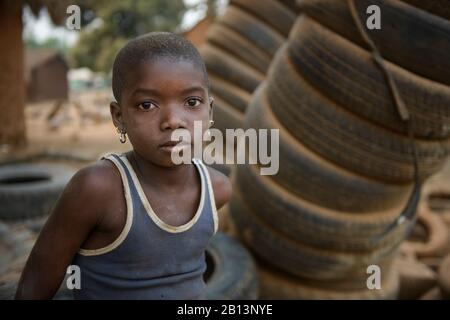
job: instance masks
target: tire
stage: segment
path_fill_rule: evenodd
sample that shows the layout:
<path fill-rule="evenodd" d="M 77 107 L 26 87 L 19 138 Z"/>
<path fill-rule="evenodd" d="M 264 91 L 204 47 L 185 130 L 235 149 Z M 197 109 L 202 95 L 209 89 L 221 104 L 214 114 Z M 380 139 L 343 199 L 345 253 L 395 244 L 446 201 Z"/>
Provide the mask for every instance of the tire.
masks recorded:
<path fill-rule="evenodd" d="M 448 255 L 443 261 L 439 269 L 438 274 L 438 282 L 442 295 L 443 299 L 450 299 L 450 255 Z"/>
<path fill-rule="evenodd" d="M 219 19 L 219 23 L 227 26 L 248 39 L 248 41 L 252 43 L 271 56 L 275 54 L 278 49 L 286 39 L 281 34 L 264 22 L 242 10 L 237 7 L 232 5 L 228 6 L 224 15 Z"/>
<path fill-rule="evenodd" d="M 386 278 L 382 277 L 381 290 L 360 289 L 351 291 L 347 290 L 339 290 L 333 289 L 331 284 L 329 288 L 322 288 L 311 285 L 306 285 L 303 279 L 298 279 L 292 276 L 280 272 L 266 265 L 258 264 L 258 272 L 260 280 L 260 293 L 261 299 L 274 299 L 295 300 L 299 299 L 318 300 L 330 299 L 337 300 L 345 300 L 378 299 L 391 300 L 396 299 L 399 287 L 399 279 L 398 274 L 395 270 L 391 270 Z"/>
<path fill-rule="evenodd" d="M 50 213 L 59 196 L 75 171 L 69 167 L 53 164 L 45 164 L 21 164 L 0 166 L 0 204 L 0 219 L 16 220 L 35 217 Z"/>
<path fill-rule="evenodd" d="M 309 279 L 304 277 L 292 276 L 281 271 L 260 259 L 256 257 L 255 260 L 258 267 L 262 266 L 267 271 L 271 271 L 276 274 L 283 275 L 286 277 L 292 277 L 296 282 L 300 283 L 304 286 L 319 290 L 334 291 L 352 293 L 359 292 L 367 289 L 367 280 L 370 275 L 367 269 L 361 268 L 354 271 L 350 277 L 338 280 L 331 280 Z M 388 258 L 380 261 L 376 264 L 380 269 L 381 274 L 387 274 L 392 271 L 393 261 L 393 257 Z"/>
<path fill-rule="evenodd" d="M 230 165 L 224 164 L 212 163 L 214 164 L 208 165 L 211 167 L 217 170 L 225 175 L 229 177 L 231 172 L 231 168 Z"/>
<path fill-rule="evenodd" d="M 211 44 L 207 44 L 200 49 L 200 52 L 205 62 L 207 68 L 209 72 L 216 76 L 233 83 L 239 83 L 243 89 L 250 93 L 263 81 L 265 76 L 260 72 L 218 48 Z"/>
<path fill-rule="evenodd" d="M 230 211 L 234 225 L 235 225 L 241 239 L 255 254 L 265 261 L 280 269 L 293 275 L 310 279 L 325 280 L 340 280 L 352 278 L 355 273 L 360 273 L 366 270 L 369 265 L 382 263 L 391 257 L 397 244 L 391 244 L 388 248 L 384 248 L 367 253 L 346 253 L 315 248 L 296 241 L 283 235 L 273 227 L 273 223 L 269 224 L 265 222 L 257 216 L 242 198 L 239 191 L 235 191 L 230 202 Z M 275 222 L 279 218 L 275 215 L 272 220 Z M 261 194 L 259 199 L 263 199 Z"/>
<path fill-rule="evenodd" d="M 384 183 L 356 174 L 336 165 L 312 152 L 291 134 L 279 121 L 274 115 L 268 103 L 267 94 L 267 87 L 263 85 L 257 89 L 246 113 L 245 124 L 246 128 L 265 129 L 279 129 L 279 172 L 271 177 L 286 189 L 291 191 L 298 196 L 319 205 L 335 210 L 359 213 L 371 212 L 393 208 L 405 203 L 412 189 L 412 185 L 399 185 Z"/>
<path fill-rule="evenodd" d="M 296 2 L 298 2 L 295 0 L 276 0 L 280 2 L 292 11 L 297 13 L 297 14 L 299 13 L 299 9 Z"/>
<path fill-rule="evenodd" d="M 313 87 L 343 108 L 347 109 L 353 113 L 386 128 L 406 135 L 407 129 L 406 124 L 400 120 L 388 85 L 383 73 L 374 63 L 369 52 L 354 44 L 304 15 L 297 20 L 292 30 L 289 40 L 289 54 L 297 70 Z M 428 139 L 442 139 L 450 136 L 450 87 L 418 76 L 393 64 L 386 61 L 387 70 L 392 74 L 400 94 L 409 110 L 411 117 L 411 126 L 415 136 Z"/>
<path fill-rule="evenodd" d="M 246 63 L 255 68 L 259 71 L 265 74 L 269 65 L 271 60 L 271 56 L 255 45 L 246 38 L 232 29 L 222 24 L 214 24 L 208 32 L 207 35 L 207 41 L 211 43 Z"/>
<path fill-rule="evenodd" d="M 362 214 L 354 214 L 327 209 L 313 204 L 294 195 L 277 184 L 272 179 L 265 176 L 259 176 L 254 166 L 237 165 L 235 189 L 245 195 L 245 203 L 255 216 L 279 232 L 295 241 L 326 250 L 347 252 L 366 253 L 376 250 L 380 251 L 395 247 L 406 238 L 406 226 L 397 227 L 384 237 L 380 237 L 383 233 L 400 215 L 402 211 L 402 206 L 384 211 Z M 245 190 L 252 190 L 252 192 L 245 192 Z M 414 206 L 408 210 L 415 210 Z"/>
<path fill-rule="evenodd" d="M 394 263 L 394 267 L 398 272 L 400 276 L 400 283 L 399 300 L 407 300 L 418 299 L 425 293 L 436 285 L 436 274 L 424 264 L 414 259 L 404 258 L 398 257 Z"/>
<path fill-rule="evenodd" d="M 206 283 L 206 289 L 202 299 L 238 300 L 247 299 L 258 299 L 258 281 L 256 275 L 256 268 L 251 256 L 247 251 L 240 243 L 220 232 L 219 231 L 212 239 L 206 250 L 207 261 L 209 262 L 209 267 L 213 267 L 212 273 L 208 275 L 208 279 Z"/>
<path fill-rule="evenodd" d="M 441 217 L 429 211 L 429 209 L 424 202 L 421 202 L 418 210 L 418 219 L 417 223 L 421 224 L 425 227 L 427 234 L 425 242 L 417 242 L 409 241 L 404 244 L 406 250 L 410 250 L 412 252 L 419 258 L 439 257 L 446 253 L 448 246 L 448 242 L 450 239 L 448 229 Z"/>
<path fill-rule="evenodd" d="M 224 135 L 227 129 L 231 129 L 242 128 L 244 127 L 243 121 L 244 117 L 244 113 L 238 111 L 230 105 L 223 100 L 220 96 L 214 94 L 215 100 L 213 115 L 214 122 L 214 128 L 220 129 Z"/>
<path fill-rule="evenodd" d="M 367 20 L 366 8 L 371 5 L 378 5 L 382 13 L 382 29 L 371 30 L 366 28 L 367 32 L 385 59 L 421 76 L 450 86 L 449 73 L 450 75 L 450 59 L 447 58 L 450 51 L 450 22 L 397 0 L 359 0 L 354 2 L 363 23 Z M 351 41 L 369 50 L 360 33 L 351 15 L 349 7 L 345 1 L 325 0 L 303 0 L 300 4 L 301 11 L 323 25 Z"/>
<path fill-rule="evenodd" d="M 450 186 L 445 175 L 441 175 L 441 179 L 435 180 L 431 183 L 426 183 L 424 187 L 424 197 L 428 207 L 433 213 L 440 215 L 450 227 Z"/>
<path fill-rule="evenodd" d="M 211 82 L 211 91 L 215 96 L 216 94 L 219 96 L 226 102 L 236 109 L 243 113 L 245 113 L 248 104 L 251 98 L 251 94 L 247 92 L 239 87 L 227 81 L 215 76 L 211 75 L 210 74 L 209 78 Z"/>
<path fill-rule="evenodd" d="M 263 1 L 259 0 L 231 0 L 230 3 L 235 6 L 245 11 L 254 15 L 259 19 L 265 22 L 278 31 L 286 37 L 288 36 L 291 28 L 296 18 L 296 13 L 286 6 L 280 2 L 275 0 L 267 0 Z"/>
<path fill-rule="evenodd" d="M 220 221 L 221 221 L 221 226 L 224 228 L 219 228 L 219 230 L 223 232 L 227 235 L 234 239 L 239 239 L 238 233 L 236 229 L 236 227 L 233 222 L 229 211 L 229 205 L 227 204 L 218 212 Z"/>
<path fill-rule="evenodd" d="M 268 75 L 268 99 L 276 116 L 292 133 L 295 137 L 312 150 L 329 160 L 351 171 L 376 179 L 392 183 L 412 183 L 414 175 L 413 154 L 413 145 L 409 137 L 388 130 L 354 115 L 321 94 L 296 72 L 291 60 L 284 55 L 281 48 L 279 56 L 284 58 L 281 62 L 275 61 Z M 423 140 L 415 139 L 414 143 L 418 152 L 419 174 L 424 178 L 438 171 L 443 165 L 450 150 L 450 139 L 442 140 Z"/>
<path fill-rule="evenodd" d="M 442 300 L 442 296 L 439 287 L 435 287 L 428 291 L 419 298 L 419 300 Z"/>
<path fill-rule="evenodd" d="M 431 1 L 415 0 L 400 0 L 406 3 L 408 3 L 421 9 L 448 20 L 450 20 L 450 8 L 447 0 L 435 0 Z"/>

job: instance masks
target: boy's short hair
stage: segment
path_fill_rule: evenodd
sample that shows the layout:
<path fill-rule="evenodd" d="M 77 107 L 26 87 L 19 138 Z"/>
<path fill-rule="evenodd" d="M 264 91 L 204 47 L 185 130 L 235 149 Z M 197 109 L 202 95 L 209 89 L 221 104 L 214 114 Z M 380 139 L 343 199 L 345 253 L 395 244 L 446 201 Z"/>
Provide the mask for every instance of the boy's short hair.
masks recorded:
<path fill-rule="evenodd" d="M 209 82 L 206 67 L 198 51 L 191 42 L 179 35 L 169 32 L 152 32 L 138 37 L 128 42 L 116 55 L 113 66 L 112 83 L 113 94 L 117 102 L 120 103 L 121 95 L 124 85 L 127 73 L 140 63 L 146 61 L 152 61 L 160 58 L 171 59 L 175 61 L 186 60 L 191 62 L 203 72 L 206 84 L 209 90 Z"/>

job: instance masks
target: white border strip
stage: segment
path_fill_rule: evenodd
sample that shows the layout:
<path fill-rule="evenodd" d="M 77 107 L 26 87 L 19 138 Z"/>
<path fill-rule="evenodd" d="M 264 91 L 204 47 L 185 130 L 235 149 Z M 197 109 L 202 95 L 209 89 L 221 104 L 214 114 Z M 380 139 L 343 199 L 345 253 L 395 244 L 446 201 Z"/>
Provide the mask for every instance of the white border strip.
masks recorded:
<path fill-rule="evenodd" d="M 203 169 L 204 169 L 207 181 L 209 191 L 211 207 L 212 207 L 213 216 L 214 224 L 214 234 L 218 231 L 219 222 L 217 210 L 215 202 L 214 192 L 210 178 L 209 172 L 206 166 L 201 161 L 199 162 Z"/>
<path fill-rule="evenodd" d="M 205 184 L 203 175 L 195 159 L 192 160 L 196 166 L 200 176 L 201 180 L 201 196 L 199 206 L 194 216 L 190 221 L 183 225 L 179 226 L 173 226 L 166 223 L 159 218 L 153 210 L 145 194 L 134 170 L 126 156 L 122 156 L 121 158 L 130 172 L 133 181 L 135 185 L 142 203 L 147 213 L 157 226 L 166 231 L 172 233 L 180 233 L 186 231 L 192 227 L 197 221 L 201 215 L 204 206 L 205 190 Z"/>
<path fill-rule="evenodd" d="M 123 168 L 119 162 L 111 155 L 105 157 L 105 159 L 112 161 L 119 171 L 122 179 L 123 186 L 127 209 L 127 215 L 126 222 L 121 232 L 117 238 L 110 244 L 104 247 L 97 249 L 84 249 L 80 248 L 78 252 L 80 255 L 87 256 L 95 256 L 107 253 L 118 247 L 126 238 L 131 228 L 133 219 L 133 208 L 130 190 L 127 177 L 125 172 Z"/>

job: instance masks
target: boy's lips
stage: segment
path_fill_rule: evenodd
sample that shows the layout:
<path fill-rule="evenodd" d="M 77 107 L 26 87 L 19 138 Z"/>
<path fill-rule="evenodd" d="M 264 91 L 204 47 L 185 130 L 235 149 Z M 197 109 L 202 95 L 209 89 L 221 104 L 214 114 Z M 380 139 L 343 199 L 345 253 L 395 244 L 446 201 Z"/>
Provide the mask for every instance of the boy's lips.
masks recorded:
<path fill-rule="evenodd" d="M 181 149 L 186 147 L 190 145 L 189 144 L 185 142 L 181 141 L 168 141 L 164 143 L 159 145 L 159 149 L 160 148 L 166 151 L 172 151 L 175 149 Z"/>

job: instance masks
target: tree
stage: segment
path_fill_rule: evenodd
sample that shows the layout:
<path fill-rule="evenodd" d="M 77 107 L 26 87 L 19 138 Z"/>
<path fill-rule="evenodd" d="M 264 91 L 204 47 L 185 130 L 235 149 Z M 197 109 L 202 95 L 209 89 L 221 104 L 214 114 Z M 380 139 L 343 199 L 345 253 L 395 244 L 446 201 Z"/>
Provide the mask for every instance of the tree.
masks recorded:
<path fill-rule="evenodd" d="M 153 31 L 174 31 L 179 25 L 186 10 L 183 0 L 154 0 L 150 1 L 144 0 L 101 0 L 93 1 L 85 0 L 79 2 L 80 7 L 85 10 L 89 10 L 96 14 L 89 17 L 91 24 L 87 24 L 82 30 L 79 38 L 76 44 L 69 52 L 69 62 L 72 67 L 88 67 L 95 71 L 101 71 L 106 73 L 110 71 L 116 53 L 129 39 Z"/>
<path fill-rule="evenodd" d="M 29 35 L 24 38 L 25 43 L 25 47 L 31 49 L 41 48 L 45 48 L 52 49 L 62 54 L 63 55 L 65 55 L 67 49 L 63 41 L 56 37 L 50 37 L 46 39 L 43 41 L 37 41 L 35 37 L 33 35 Z"/>
<path fill-rule="evenodd" d="M 159 30 L 173 31 L 180 23 L 187 8 L 182 0 L 59 0 L 0 0 L 0 40 L 3 45 L 0 51 L 0 150 L 5 146 L 14 147 L 25 145 L 26 141 L 24 112 L 25 94 L 24 67 L 24 46 L 22 38 L 23 23 L 22 18 L 22 10 L 24 5 L 28 5 L 33 13 L 37 16 L 43 7 L 47 9 L 54 25 L 61 25 L 65 20 L 67 7 L 72 4 L 77 4 L 81 9 L 81 25 L 82 29 L 79 42 L 71 52 L 69 57 L 73 66 L 89 66 L 94 70 L 107 71 L 111 68 L 112 62 L 116 52 L 128 39 L 150 31 Z M 202 0 L 210 5 L 218 0 Z M 96 27 L 91 27 L 95 20 L 99 22 Z M 54 45 L 51 40 L 46 45 Z M 30 45 L 37 45 L 31 41 Z"/>
<path fill-rule="evenodd" d="M 207 8 L 207 16 L 210 18 L 215 19 L 218 14 L 218 12 L 219 0 L 206 0 Z"/>
<path fill-rule="evenodd" d="M 24 47 L 22 39 L 23 22 L 22 21 L 22 6 L 27 3 L 36 16 L 43 7 L 47 8 L 52 19 L 55 24 L 61 24 L 64 20 L 67 2 L 63 0 L 58 1 L 54 0 L 30 0 L 26 1 L 0 0 L 0 42 L 3 44 L 0 53 L 0 146 L 15 147 L 22 146 L 26 143 L 24 112 L 25 94 L 24 69 Z"/>

